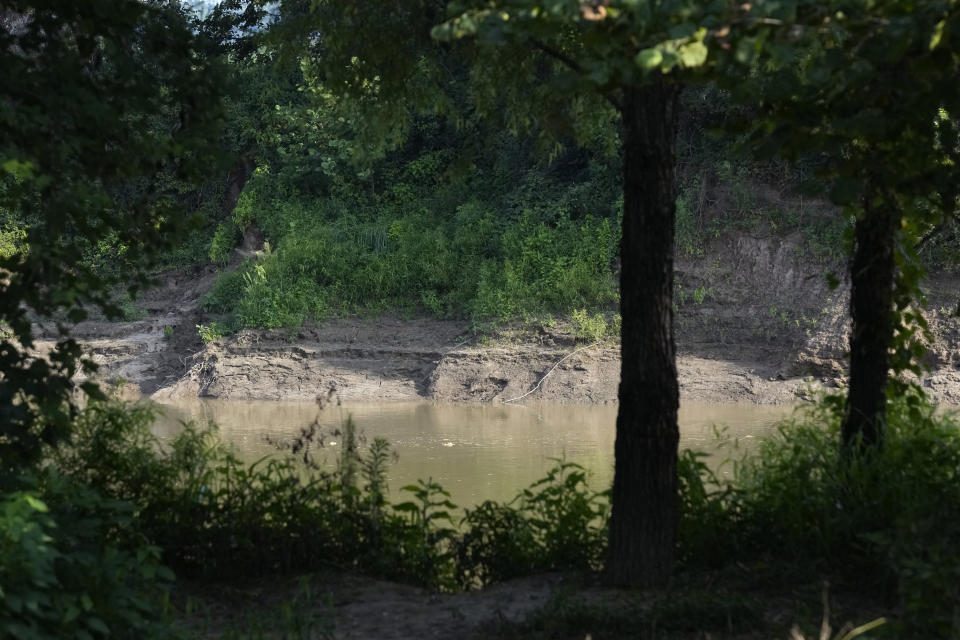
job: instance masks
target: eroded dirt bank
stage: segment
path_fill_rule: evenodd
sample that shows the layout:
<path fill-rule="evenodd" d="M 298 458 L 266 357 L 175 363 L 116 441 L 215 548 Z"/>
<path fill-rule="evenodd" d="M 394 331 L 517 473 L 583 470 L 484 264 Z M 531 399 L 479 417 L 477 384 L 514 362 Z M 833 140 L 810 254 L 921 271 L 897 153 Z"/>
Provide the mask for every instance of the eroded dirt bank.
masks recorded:
<path fill-rule="evenodd" d="M 162 285 L 141 302 L 146 319 L 123 323 L 81 323 L 73 332 L 88 347 L 104 381 L 123 380 L 129 392 L 164 400 L 191 397 L 284 400 L 311 399 L 334 385 L 345 401 L 402 401 L 505 402 L 518 398 L 575 403 L 615 402 L 620 368 L 618 347 L 612 343 L 587 345 L 567 323 L 502 330 L 495 335 L 475 336 L 466 322 L 429 319 L 335 319 L 291 333 L 248 330 L 205 344 L 198 338 L 197 325 L 209 321 L 201 310 L 200 299 L 213 281 L 213 272 L 167 274 Z M 811 387 L 839 387 L 845 384 L 847 293 L 827 288 L 826 267 L 801 257 L 799 237 L 759 237 L 739 235 L 716 241 L 703 256 L 678 260 L 676 288 L 678 364 L 682 399 L 713 402 L 789 403 L 807 395 Z M 960 405 L 960 319 L 955 317 L 959 279 L 940 276 L 926 282 L 929 304 L 926 314 L 935 338 L 927 356 L 932 370 L 920 382 L 940 402 Z"/>

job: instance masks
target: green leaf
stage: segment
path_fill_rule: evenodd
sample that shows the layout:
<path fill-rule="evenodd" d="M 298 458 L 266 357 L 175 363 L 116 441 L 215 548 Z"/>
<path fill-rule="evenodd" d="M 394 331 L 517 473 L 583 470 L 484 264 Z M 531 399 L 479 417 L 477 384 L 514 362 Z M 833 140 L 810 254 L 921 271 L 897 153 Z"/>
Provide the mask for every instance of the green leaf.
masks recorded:
<path fill-rule="evenodd" d="M 33 177 L 33 165 L 29 162 L 22 162 L 16 159 L 10 159 L 3 163 L 0 167 L 5 171 L 20 179 L 28 179 Z"/>
<path fill-rule="evenodd" d="M 932 52 L 941 42 L 946 22 L 945 20 L 941 20 L 935 25 L 933 33 L 930 39 L 929 48 Z"/>
<path fill-rule="evenodd" d="M 104 621 L 99 618 L 95 617 L 91 617 L 86 620 L 86 625 L 91 629 L 103 635 L 110 635 L 110 631 L 108 626 L 106 625 Z"/>
<path fill-rule="evenodd" d="M 643 50 L 636 55 L 635 60 L 636 64 L 645 70 L 651 70 L 659 66 L 663 60 L 663 55 L 661 51 L 654 48 Z"/>
<path fill-rule="evenodd" d="M 29 495 L 24 496 L 24 497 L 27 504 L 36 511 L 43 513 L 49 512 L 49 510 L 45 503 L 42 501 Z"/>
<path fill-rule="evenodd" d="M 708 55 L 708 47 L 702 42 L 696 41 L 680 47 L 680 58 L 683 66 L 689 68 L 693 68 L 701 66 L 706 62 Z"/>

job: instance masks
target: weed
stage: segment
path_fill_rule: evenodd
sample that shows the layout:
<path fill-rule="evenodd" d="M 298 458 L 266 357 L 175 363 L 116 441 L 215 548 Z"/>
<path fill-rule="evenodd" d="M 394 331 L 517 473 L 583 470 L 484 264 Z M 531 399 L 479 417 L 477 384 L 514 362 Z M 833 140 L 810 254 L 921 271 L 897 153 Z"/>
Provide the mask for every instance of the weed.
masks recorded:
<path fill-rule="evenodd" d="M 379 312 L 390 307 L 407 313 L 422 310 L 441 317 L 468 316 L 477 321 L 508 319 L 582 307 L 597 308 L 616 300 L 616 283 L 611 270 L 619 243 L 619 226 L 608 218 L 583 217 L 574 220 L 562 211 L 527 210 L 505 219 L 484 203 L 471 201 L 457 205 L 453 219 L 430 206 L 377 209 L 382 212 L 376 220 L 349 214 L 331 216 L 325 211 L 333 202 L 310 200 L 273 201 L 272 187 L 255 179 L 238 206 L 245 219 L 255 212 L 272 212 L 269 216 L 258 214 L 255 221 L 277 244 L 261 255 L 257 264 L 246 263 L 235 273 L 222 275 L 205 301 L 208 311 L 233 314 L 240 326 L 272 328 L 296 326 L 307 320 L 345 311 Z M 402 189 L 404 200 L 413 195 Z"/>
<path fill-rule="evenodd" d="M 128 295 L 124 295 L 121 302 L 121 320 L 128 322 L 133 322 L 144 319 L 148 312 L 141 306 L 137 305 L 133 299 Z"/>
<path fill-rule="evenodd" d="M 239 244 L 241 237 L 241 230 L 231 219 L 218 225 L 215 233 L 211 241 L 209 252 L 209 257 L 212 262 L 220 266 L 226 266 L 229 262 L 234 248 Z"/>
<path fill-rule="evenodd" d="M 198 324 L 196 327 L 200 338 L 205 344 L 219 339 L 226 335 L 226 328 L 215 322 L 213 322 L 208 325 Z"/>
<path fill-rule="evenodd" d="M 586 340 L 593 342 L 599 342 L 607 333 L 608 329 L 608 325 L 603 314 L 599 313 L 593 316 L 589 316 L 585 309 L 578 309 L 573 311 L 571 318 L 577 337 Z"/>
<path fill-rule="evenodd" d="M 462 523 L 468 526 L 458 542 L 457 559 L 458 582 L 465 589 L 539 571 L 566 569 L 598 569 L 605 549 L 608 494 L 595 492 L 587 487 L 585 470 L 578 465 L 559 459 L 545 477 L 524 490 L 512 501 L 506 504 L 487 501 L 467 512 Z"/>
<path fill-rule="evenodd" d="M 708 295 L 712 295 L 713 291 L 713 288 L 708 288 L 704 285 L 702 285 L 693 291 L 693 300 L 696 305 L 701 305 L 704 301 Z"/>

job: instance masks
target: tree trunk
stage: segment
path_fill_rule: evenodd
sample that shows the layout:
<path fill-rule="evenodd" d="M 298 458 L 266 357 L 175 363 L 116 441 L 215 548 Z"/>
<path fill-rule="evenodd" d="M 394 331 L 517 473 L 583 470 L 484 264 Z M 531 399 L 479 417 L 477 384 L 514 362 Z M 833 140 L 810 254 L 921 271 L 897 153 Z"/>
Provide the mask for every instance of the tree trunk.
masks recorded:
<path fill-rule="evenodd" d="M 611 585 L 648 586 L 668 578 L 673 564 L 678 513 L 676 468 L 679 433 L 677 419 L 679 400 L 673 329 L 673 267 L 676 187 L 675 182 L 675 152 L 679 88 L 662 77 L 650 84 L 626 89 L 623 102 L 624 160 L 624 204 L 621 261 L 622 360 L 615 451 L 615 469 L 609 539 L 604 580 Z"/>
<path fill-rule="evenodd" d="M 895 324 L 893 305 L 895 270 L 894 244 L 899 220 L 896 208 L 886 203 L 874 208 L 869 202 L 862 215 L 857 219 L 854 230 L 855 242 L 854 254 L 850 266 L 852 331 L 850 340 L 851 354 L 850 383 L 842 434 L 844 448 L 880 446 L 882 440 L 886 414 L 886 389 L 890 364 L 889 351 L 893 339 Z"/>

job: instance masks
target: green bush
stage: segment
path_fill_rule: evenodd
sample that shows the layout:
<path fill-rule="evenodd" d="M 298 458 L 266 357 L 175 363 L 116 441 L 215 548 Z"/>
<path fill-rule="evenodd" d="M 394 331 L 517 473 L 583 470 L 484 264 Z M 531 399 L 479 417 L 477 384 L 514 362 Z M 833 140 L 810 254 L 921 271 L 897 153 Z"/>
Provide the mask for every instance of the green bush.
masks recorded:
<path fill-rule="evenodd" d="M 544 311 L 603 306 L 615 300 L 616 288 L 610 268 L 616 244 L 615 234 L 607 220 L 561 221 L 556 227 L 533 223 L 529 213 L 507 228 L 503 239 L 493 230 L 497 226 L 490 212 L 476 206 L 462 207 L 453 225 L 425 213 L 377 223 L 364 223 L 347 218 L 331 224 L 315 224 L 307 233 L 287 235 L 273 254 L 241 268 L 239 274 L 222 275 L 206 300 L 207 310 L 234 314 L 241 326 L 272 328 L 296 326 L 309 319 L 318 319 L 331 312 L 380 311 L 390 308 L 426 311 L 441 317 L 468 315 L 478 319 L 515 317 Z"/>
<path fill-rule="evenodd" d="M 140 638 L 162 636 L 167 590 L 174 575 L 160 563 L 160 549 L 145 542 L 129 529 L 136 513 L 132 504 L 102 497 L 98 492 L 48 469 L 42 475 L 35 488 L 8 494 L 0 502 L 0 636 L 27 640 L 51 640 L 61 638 Z"/>
<path fill-rule="evenodd" d="M 709 558 L 769 558 L 807 572 L 837 572 L 853 581 L 898 594 L 905 614 L 902 623 L 912 634 L 928 637 L 956 637 L 960 628 L 960 427 L 952 416 L 940 413 L 920 394 L 913 392 L 890 401 L 884 447 L 864 454 L 841 454 L 839 431 L 843 410 L 842 397 L 829 397 L 781 426 L 778 436 L 767 440 L 738 466 L 732 482 L 717 481 L 698 460 L 688 457 L 681 467 L 684 514 L 681 525 L 681 555 L 688 564 L 710 563 Z"/>
<path fill-rule="evenodd" d="M 390 456 L 389 445 L 377 439 L 363 453 L 358 449 L 351 420 L 344 425 L 342 455 L 337 470 L 324 470 L 313 456 L 325 436 L 313 424 L 287 447 L 298 457 L 271 457 L 249 464 L 240 461 L 218 440 L 215 430 L 199 430 L 190 425 L 165 448 L 148 431 L 154 415 L 150 409 L 95 401 L 78 417 L 71 444 L 57 452 L 56 464 L 65 474 L 113 499 L 136 505 L 136 517 L 125 526 L 163 549 L 163 561 L 183 575 L 234 578 L 336 566 L 437 587 L 450 586 L 452 570 L 443 550 L 446 545 L 434 523 L 442 519 L 434 505 L 427 505 L 425 520 L 410 519 L 408 507 L 386 505 L 386 469 Z M 439 489 L 432 487 L 427 496 L 430 501 Z"/>
<path fill-rule="evenodd" d="M 424 312 L 440 317 L 466 317 L 478 320 L 525 317 L 547 311 L 566 312 L 574 308 L 601 309 L 617 299 L 617 288 L 612 271 L 619 243 L 619 228 L 612 199 L 617 193 L 595 191 L 612 167 L 590 164 L 599 181 L 591 187 L 546 179 L 544 167 L 519 176 L 510 172 L 484 173 L 476 169 L 458 177 L 438 169 L 452 158 L 448 148 L 420 150 L 383 161 L 379 193 L 360 189 L 359 184 L 339 183 L 323 196 L 294 188 L 284 179 L 287 169 L 282 162 L 259 168 L 249 180 L 235 210 L 229 228 L 221 226 L 210 250 L 226 259 L 235 241 L 235 229 L 255 224 L 272 240 L 274 252 L 230 274 L 223 274 L 205 300 L 208 311 L 229 315 L 237 326 L 272 328 L 291 327 L 332 314 L 397 310 L 407 313 Z"/>
<path fill-rule="evenodd" d="M 271 457 L 246 465 L 219 443 L 215 431 L 196 429 L 190 425 L 165 448 L 148 431 L 154 415 L 150 409 L 95 401 L 79 415 L 71 443 L 57 451 L 55 465 L 74 481 L 121 503 L 136 505 L 135 517 L 124 521 L 126 531 L 163 549 L 163 561 L 183 575 L 233 578 L 291 571 L 301 572 L 333 566 L 441 589 L 469 588 L 538 570 L 599 568 L 605 543 L 608 496 L 589 490 L 583 468 L 560 460 L 545 478 L 523 491 L 511 504 L 486 503 L 467 513 L 459 527 L 454 522 L 455 507 L 446 491 L 429 479 L 401 489 L 408 498 L 396 504 L 387 503 L 387 471 L 392 454 L 388 443 L 379 438 L 361 449 L 352 420 L 347 419 L 338 435 L 340 456 L 332 468 L 317 457 L 326 436 L 315 421 L 282 447 L 296 457 Z"/>
<path fill-rule="evenodd" d="M 26 228 L 10 223 L 5 224 L 0 224 L 0 260 L 5 260 L 11 258 L 24 250 L 27 233 Z M 3 216 L 0 216 L 0 220 L 3 220 Z"/>
<path fill-rule="evenodd" d="M 593 342 L 597 342 L 604 338 L 608 333 L 609 328 L 605 316 L 599 313 L 591 317 L 584 309 L 575 309 L 571 315 L 571 320 L 573 324 L 577 337 Z"/>
<path fill-rule="evenodd" d="M 222 338 L 226 333 L 226 328 L 215 322 L 213 322 L 208 325 L 201 324 L 196 326 L 198 334 L 202 341 L 205 344 Z"/>
<path fill-rule="evenodd" d="M 203 298 L 204 307 L 209 311 L 216 313 L 225 314 L 232 311 L 243 294 L 244 288 L 244 275 L 250 263 L 245 263 L 236 271 L 221 274 L 214 283 L 210 291 L 205 294 Z"/>
<path fill-rule="evenodd" d="M 241 230 L 232 219 L 219 224 L 216 229 L 209 248 L 209 257 L 212 262 L 220 266 L 226 266 L 230 261 L 233 250 L 239 243 L 241 239 Z"/>
<path fill-rule="evenodd" d="M 598 570 L 601 566 L 607 538 L 606 526 L 609 513 L 609 497 L 607 492 L 598 493 L 588 488 L 585 471 L 580 465 L 556 459 L 556 464 L 545 477 L 524 490 L 511 503 L 501 504 L 488 501 L 467 512 L 464 521 L 466 528 L 458 544 L 457 579 L 464 589 L 541 571 L 558 570 Z"/>

